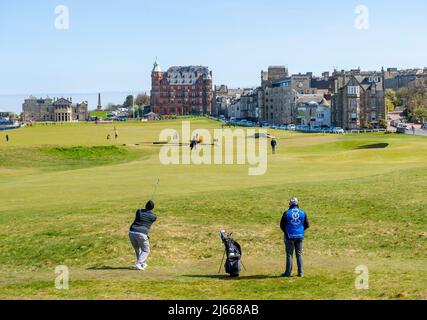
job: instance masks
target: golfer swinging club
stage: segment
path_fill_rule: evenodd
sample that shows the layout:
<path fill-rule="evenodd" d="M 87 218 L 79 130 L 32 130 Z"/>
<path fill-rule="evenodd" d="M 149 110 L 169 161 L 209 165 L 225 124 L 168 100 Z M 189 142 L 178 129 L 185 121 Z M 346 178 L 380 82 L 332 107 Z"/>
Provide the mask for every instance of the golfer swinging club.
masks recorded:
<path fill-rule="evenodd" d="M 154 207 L 154 202 L 151 200 L 146 203 L 145 209 L 139 209 L 137 210 L 135 219 L 133 223 L 130 228 L 129 235 L 130 241 L 135 251 L 137 260 L 134 267 L 139 270 L 145 270 L 148 266 L 146 262 L 149 255 L 150 250 L 149 243 L 149 232 L 153 223 L 157 220 L 157 217 L 153 211 Z"/>
<path fill-rule="evenodd" d="M 293 252 L 296 252 L 298 271 L 298 277 L 304 277 L 303 268 L 303 258 L 302 254 L 303 242 L 305 230 L 309 228 L 309 222 L 306 213 L 299 208 L 298 198 L 292 197 L 289 204 L 289 208 L 283 215 L 280 226 L 285 235 L 286 257 L 286 271 L 281 275 L 284 277 L 290 277 L 292 272 L 293 260 Z"/>

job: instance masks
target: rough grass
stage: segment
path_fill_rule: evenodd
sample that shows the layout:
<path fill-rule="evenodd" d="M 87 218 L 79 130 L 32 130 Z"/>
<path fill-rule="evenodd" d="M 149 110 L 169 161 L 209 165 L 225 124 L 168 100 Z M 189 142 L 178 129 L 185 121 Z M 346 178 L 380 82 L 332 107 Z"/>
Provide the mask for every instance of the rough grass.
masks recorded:
<path fill-rule="evenodd" d="M 25 299 L 116 299 L 427 299 L 426 225 L 427 189 L 427 141 L 422 137 L 371 134 L 342 136 L 334 135 L 305 135 L 278 131 L 273 133 L 280 138 L 278 154 L 270 156 L 267 175 L 253 177 L 247 176 L 247 166 L 163 166 L 158 163 L 158 148 L 149 144 L 157 139 L 161 129 L 180 126 L 180 121 L 165 121 L 140 125 L 129 123 L 118 125 L 119 141 L 105 141 L 105 134 L 112 128 L 92 125 L 65 125 L 54 128 L 39 126 L 13 132 L 11 145 L 0 145 L 0 159 L 15 159 L 0 163 L 0 298 Z M 312 223 L 304 244 L 306 271 L 306 278 L 278 278 L 284 267 L 283 236 L 278 226 L 287 198 L 297 194 Z M 133 261 L 133 251 L 128 242 L 127 231 L 136 210 L 150 197 L 158 177 L 160 184 L 156 210 L 160 217 L 151 234 L 152 252 L 148 270 L 144 273 L 128 270 Z M 223 248 L 217 233 L 221 229 L 231 230 L 243 247 L 246 270 L 240 279 L 231 280 L 217 274 Z M 55 267 L 65 263 L 70 269 L 70 290 L 64 292 L 54 289 Z M 369 267 L 369 290 L 355 290 L 356 266 L 363 264 Z M 191 123 L 193 128 L 218 128 L 217 123 L 201 119 Z M 387 142 L 389 147 L 381 149 L 358 149 L 358 147 Z M 142 144 L 137 148 L 122 147 L 122 144 Z M 41 163 L 49 163 L 52 170 L 45 170 Z"/>

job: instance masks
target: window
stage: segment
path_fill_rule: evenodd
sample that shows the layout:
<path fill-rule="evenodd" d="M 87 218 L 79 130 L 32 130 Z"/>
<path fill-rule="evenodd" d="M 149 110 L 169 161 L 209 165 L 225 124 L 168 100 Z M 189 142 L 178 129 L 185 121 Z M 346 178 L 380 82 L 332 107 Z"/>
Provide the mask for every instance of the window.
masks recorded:
<path fill-rule="evenodd" d="M 358 86 L 348 86 L 348 94 L 353 95 L 358 95 L 360 91 L 360 87 Z"/>
<path fill-rule="evenodd" d="M 358 118 L 357 119 L 357 114 L 355 113 L 349 113 L 349 120 L 352 122 L 357 122 Z"/>
<path fill-rule="evenodd" d="M 348 102 L 348 106 L 350 111 L 354 111 L 353 112 L 357 110 L 357 100 L 355 99 L 349 99 Z"/>

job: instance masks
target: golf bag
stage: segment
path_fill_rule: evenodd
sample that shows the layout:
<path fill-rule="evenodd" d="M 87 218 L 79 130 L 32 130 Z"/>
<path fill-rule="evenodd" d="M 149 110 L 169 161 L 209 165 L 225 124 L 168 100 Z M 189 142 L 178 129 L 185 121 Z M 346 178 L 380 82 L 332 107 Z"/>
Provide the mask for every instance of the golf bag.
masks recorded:
<path fill-rule="evenodd" d="M 221 239 L 225 247 L 225 251 L 224 255 L 226 255 L 225 270 L 231 277 L 238 277 L 241 270 L 241 258 L 242 254 L 241 247 L 238 242 L 234 241 L 232 238 L 232 233 L 226 235 L 224 231 L 221 231 L 220 234 Z"/>

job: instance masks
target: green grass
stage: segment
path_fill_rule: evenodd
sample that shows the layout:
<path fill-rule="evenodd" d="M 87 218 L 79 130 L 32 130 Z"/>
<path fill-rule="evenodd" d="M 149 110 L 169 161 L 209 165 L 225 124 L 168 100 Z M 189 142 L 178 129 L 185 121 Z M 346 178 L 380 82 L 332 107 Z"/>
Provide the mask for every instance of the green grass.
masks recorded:
<path fill-rule="evenodd" d="M 108 118 L 108 114 L 110 113 L 109 111 L 105 111 L 101 110 L 102 111 L 96 110 L 94 110 L 89 112 L 91 117 L 97 117 L 103 119 Z"/>
<path fill-rule="evenodd" d="M 8 145 L 0 138 L 0 298 L 25 299 L 119 299 L 427 299 L 426 227 L 427 223 L 427 140 L 423 137 L 376 134 L 346 135 L 310 135 L 280 131 L 271 132 L 279 138 L 278 154 L 269 157 L 267 174 L 260 176 L 248 176 L 247 166 L 164 166 L 159 163 L 159 146 L 152 145 L 163 128 L 180 128 L 181 121 L 117 124 L 119 139 L 106 141 L 106 135 L 114 131 L 112 125 L 68 124 L 56 126 L 34 126 L 10 132 L 11 140 Z M 306 277 L 285 279 L 277 277 L 284 269 L 284 247 L 278 221 L 290 195 L 298 195 L 312 225 L 304 242 Z M 150 197 L 158 177 L 161 183 L 155 205 L 159 218 L 152 231 L 151 238 L 152 250 L 147 271 L 143 273 L 126 269 L 133 264 L 133 250 L 128 242 L 127 231 L 137 209 Z M 223 248 L 218 236 L 220 229 L 231 230 L 243 247 L 246 272 L 242 272 L 242 278 L 231 280 L 217 274 Z M 70 269 L 70 291 L 59 291 L 54 288 L 55 266 L 65 263 Z M 369 267 L 370 289 L 361 291 L 354 288 L 355 267 L 362 264 Z M 220 128 L 218 123 L 204 119 L 191 120 L 192 128 Z M 388 147 L 377 149 L 359 148 L 386 142 Z"/>

